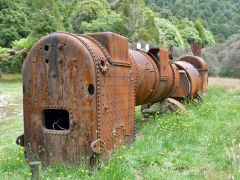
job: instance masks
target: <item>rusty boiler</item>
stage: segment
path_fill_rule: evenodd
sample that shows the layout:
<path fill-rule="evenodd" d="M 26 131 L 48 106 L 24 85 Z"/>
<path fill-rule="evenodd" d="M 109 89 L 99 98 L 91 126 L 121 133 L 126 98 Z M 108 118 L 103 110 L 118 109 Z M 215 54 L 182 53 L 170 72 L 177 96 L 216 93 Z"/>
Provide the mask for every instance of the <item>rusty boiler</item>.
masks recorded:
<path fill-rule="evenodd" d="M 206 93 L 207 81 L 207 65 L 200 57 L 192 56 L 183 57 L 175 63 L 170 60 L 168 51 L 160 48 L 153 48 L 148 51 L 128 49 L 128 39 L 117 34 L 109 32 L 80 35 L 60 32 L 51 34 L 42 38 L 33 46 L 24 62 L 22 70 L 23 82 L 24 126 L 24 135 L 17 137 L 17 144 L 24 146 L 28 161 L 38 156 L 44 164 L 69 163 L 69 164 L 79 162 L 82 158 L 93 160 L 94 156 L 100 154 L 104 157 L 108 156 L 109 151 L 115 147 L 130 143 L 135 135 L 135 106 L 150 103 L 161 101 L 169 97 L 178 98 L 194 98 L 198 92 Z"/>

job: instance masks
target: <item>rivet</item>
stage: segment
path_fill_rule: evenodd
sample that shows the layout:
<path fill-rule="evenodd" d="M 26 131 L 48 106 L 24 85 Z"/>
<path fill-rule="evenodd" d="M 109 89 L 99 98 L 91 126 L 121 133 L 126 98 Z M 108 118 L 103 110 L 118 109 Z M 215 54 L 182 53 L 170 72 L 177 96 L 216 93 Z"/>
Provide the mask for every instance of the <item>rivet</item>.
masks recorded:
<path fill-rule="evenodd" d="M 75 63 L 76 62 L 76 58 L 72 58 L 72 59 L 74 62 Z"/>
<path fill-rule="evenodd" d="M 62 44 L 58 44 L 58 48 L 61 49 L 62 49 Z"/>
<path fill-rule="evenodd" d="M 57 60 L 60 65 L 63 61 L 61 58 L 58 58 Z"/>

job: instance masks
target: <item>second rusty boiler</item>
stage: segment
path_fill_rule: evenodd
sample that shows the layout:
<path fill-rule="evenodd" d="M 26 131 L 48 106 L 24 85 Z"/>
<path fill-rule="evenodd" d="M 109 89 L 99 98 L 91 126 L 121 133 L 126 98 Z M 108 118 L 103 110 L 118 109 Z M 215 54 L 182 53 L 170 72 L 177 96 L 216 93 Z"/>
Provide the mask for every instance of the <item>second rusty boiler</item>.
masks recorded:
<path fill-rule="evenodd" d="M 187 93 L 183 92 L 184 94 L 194 96 L 194 93 L 205 89 L 206 82 L 205 75 L 201 76 L 193 63 L 184 60 L 177 63 L 170 62 L 168 51 L 158 48 L 153 48 L 148 51 L 134 50 L 128 50 L 128 39 L 122 36 L 110 32 L 79 35 L 61 32 L 63 33 L 54 33 L 44 37 L 35 44 L 29 53 L 24 63 L 22 71 L 23 77 L 24 128 L 24 135 L 18 137 L 17 143 L 24 146 L 27 157 L 30 161 L 36 154 L 46 164 L 54 164 L 58 162 L 71 163 L 78 162 L 84 157 L 92 157 L 97 154 L 101 154 L 106 158 L 109 152 L 115 145 L 120 146 L 131 141 L 135 135 L 135 106 L 148 103 L 158 102 L 175 95 L 181 96 L 180 91 L 182 81 L 188 78 L 190 85 Z M 181 73 L 185 72 L 186 78 L 181 78 Z M 189 67 L 195 69 L 195 71 L 189 70 Z"/>

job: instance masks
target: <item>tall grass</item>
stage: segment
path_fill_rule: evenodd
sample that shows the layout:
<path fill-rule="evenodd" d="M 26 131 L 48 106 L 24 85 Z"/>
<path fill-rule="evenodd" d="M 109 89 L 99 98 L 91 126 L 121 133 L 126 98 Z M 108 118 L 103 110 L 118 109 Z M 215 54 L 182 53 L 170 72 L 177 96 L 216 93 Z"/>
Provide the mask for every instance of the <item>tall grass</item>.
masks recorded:
<path fill-rule="evenodd" d="M 20 74 L 5 74 L 5 72 L 2 76 L 2 78 L 0 80 L 0 85 L 3 86 L 3 83 L 21 83 L 22 81 L 22 75 Z"/>
<path fill-rule="evenodd" d="M 56 167 L 50 167 L 42 169 L 41 175 L 43 179 L 144 179 L 227 179 L 240 179 L 240 165 L 239 161 L 240 151 L 239 147 L 240 141 L 240 92 L 231 93 L 224 89 L 214 87 L 210 87 L 207 95 L 203 96 L 203 104 L 186 104 L 187 114 L 168 112 L 164 114 L 156 114 L 150 117 L 147 121 L 143 119 L 139 107 L 136 107 L 137 133 L 137 137 L 133 144 L 114 150 L 107 161 L 101 161 L 96 169 L 91 170 L 87 169 L 85 165 L 79 165 L 72 167 L 66 166 L 61 164 Z M 0 123 L 0 174 L 2 179 L 30 179 L 29 168 L 24 156 L 22 148 L 15 145 L 15 138 L 23 132 L 23 121 L 22 116 L 10 116 Z"/>

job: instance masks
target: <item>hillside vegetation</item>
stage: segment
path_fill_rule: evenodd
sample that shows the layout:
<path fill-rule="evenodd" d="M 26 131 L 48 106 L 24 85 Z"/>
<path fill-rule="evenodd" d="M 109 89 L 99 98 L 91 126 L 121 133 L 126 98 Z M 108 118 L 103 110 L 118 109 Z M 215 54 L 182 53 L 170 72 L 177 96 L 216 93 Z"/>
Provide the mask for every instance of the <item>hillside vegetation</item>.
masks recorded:
<path fill-rule="evenodd" d="M 168 18 L 174 16 L 178 18 L 187 17 L 190 21 L 195 21 L 200 18 L 203 23 L 214 35 L 217 42 L 222 42 L 227 39 L 232 35 L 240 32 L 240 0 L 146 0 L 146 4 L 155 12 L 159 13 L 161 17 Z"/>
<path fill-rule="evenodd" d="M 79 0 L 0 0 L 0 62 L 3 72 L 8 73 L 20 73 L 23 61 L 31 47 L 38 39 L 47 34 L 58 31 L 65 31 L 75 33 L 86 33 L 110 31 L 126 36 L 129 40 L 130 45 L 134 48 L 136 42 L 148 43 L 152 46 L 159 46 L 163 48 L 167 48 L 171 45 L 183 49 L 193 42 L 201 42 L 203 48 L 205 48 L 203 55 L 209 65 L 210 75 L 240 77 L 239 64 L 239 36 L 234 34 L 240 33 L 240 2 L 237 0 L 196 0 L 192 1 L 180 0 Z M 220 45 L 215 43 L 223 42 L 227 39 L 231 39 Z"/>
<path fill-rule="evenodd" d="M 0 60 L 2 64 L 3 71 L 9 73 L 20 72 L 23 60 L 34 43 L 41 37 L 52 32 L 59 31 L 64 31 L 76 33 L 85 33 L 109 31 L 117 33 L 127 37 L 131 44 L 138 42 L 148 43 L 155 46 L 160 46 L 166 48 L 171 45 L 182 47 L 192 42 L 202 42 L 204 47 L 215 44 L 214 35 L 203 25 L 201 20 L 191 21 L 187 18 L 178 16 L 164 17 L 159 13 L 151 9 L 151 7 L 146 5 L 144 0 L 129 0 L 117 1 L 95 0 L 67 0 L 63 1 L 59 0 L 0 0 Z"/>

